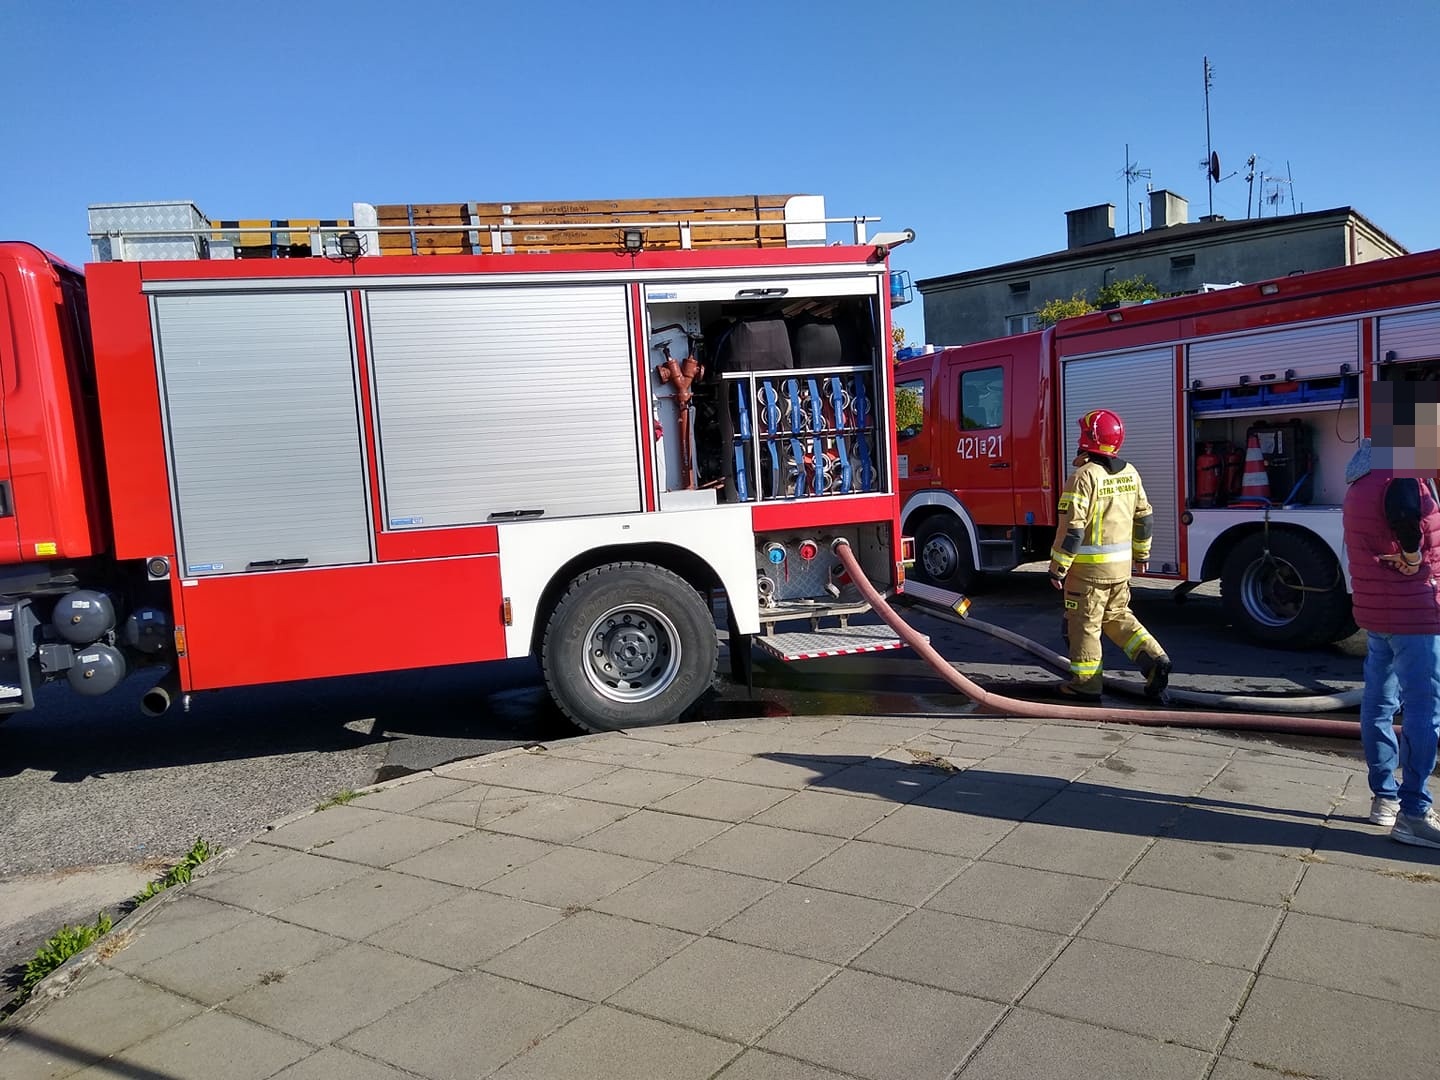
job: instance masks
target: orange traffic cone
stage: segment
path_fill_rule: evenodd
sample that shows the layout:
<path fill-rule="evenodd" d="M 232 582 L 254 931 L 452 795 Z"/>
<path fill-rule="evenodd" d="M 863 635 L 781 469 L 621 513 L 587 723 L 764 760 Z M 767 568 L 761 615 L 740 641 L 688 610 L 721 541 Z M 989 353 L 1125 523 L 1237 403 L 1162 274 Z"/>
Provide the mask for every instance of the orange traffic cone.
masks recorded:
<path fill-rule="evenodd" d="M 1268 475 L 1264 458 L 1257 435 L 1251 434 L 1248 439 L 1240 494 L 1242 499 L 1269 500 L 1270 494 Z"/>

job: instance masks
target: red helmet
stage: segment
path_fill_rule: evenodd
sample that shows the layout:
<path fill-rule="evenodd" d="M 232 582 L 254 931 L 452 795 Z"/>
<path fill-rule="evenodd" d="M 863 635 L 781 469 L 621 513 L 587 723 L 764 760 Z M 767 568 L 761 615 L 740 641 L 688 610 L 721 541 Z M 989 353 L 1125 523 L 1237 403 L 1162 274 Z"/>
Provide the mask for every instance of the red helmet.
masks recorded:
<path fill-rule="evenodd" d="M 1124 440 L 1125 434 L 1123 422 L 1117 414 L 1107 409 L 1097 409 L 1084 414 L 1079 421 L 1080 433 L 1078 445 L 1080 451 L 1097 453 L 1106 456 L 1113 456 L 1117 454 Z"/>

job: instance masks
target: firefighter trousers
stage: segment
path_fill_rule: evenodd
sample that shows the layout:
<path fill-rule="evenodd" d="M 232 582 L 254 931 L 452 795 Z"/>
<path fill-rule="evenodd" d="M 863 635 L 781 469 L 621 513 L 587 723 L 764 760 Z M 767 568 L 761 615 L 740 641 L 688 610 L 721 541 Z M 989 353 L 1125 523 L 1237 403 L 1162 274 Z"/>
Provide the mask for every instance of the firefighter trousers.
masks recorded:
<path fill-rule="evenodd" d="M 1128 580 L 1111 583 L 1087 583 L 1066 578 L 1064 594 L 1065 628 L 1070 654 L 1071 686 L 1082 693 L 1097 694 L 1101 691 L 1103 675 L 1101 633 L 1120 646 L 1131 661 L 1139 661 L 1141 667 L 1148 672 L 1148 660 L 1165 655 L 1163 648 L 1129 609 L 1130 585 Z"/>

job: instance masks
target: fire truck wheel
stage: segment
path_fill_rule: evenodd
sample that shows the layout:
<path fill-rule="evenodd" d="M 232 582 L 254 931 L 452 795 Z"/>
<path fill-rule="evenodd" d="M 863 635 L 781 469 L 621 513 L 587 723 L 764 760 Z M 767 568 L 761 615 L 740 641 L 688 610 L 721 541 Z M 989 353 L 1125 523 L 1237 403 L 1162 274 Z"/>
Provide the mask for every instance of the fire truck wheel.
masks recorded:
<path fill-rule="evenodd" d="M 1256 533 L 1240 541 L 1225 560 L 1222 573 L 1222 600 L 1229 618 L 1256 641 L 1285 647 L 1305 648 L 1335 640 L 1350 618 L 1350 605 L 1334 555 L 1320 539 L 1301 533 L 1279 531 L 1268 534 Z"/>
<path fill-rule="evenodd" d="M 915 564 L 911 572 L 921 582 L 963 593 L 978 592 L 982 577 L 974 568 L 974 560 L 967 530 L 960 520 L 946 513 L 927 518 L 917 530 Z"/>
<path fill-rule="evenodd" d="M 586 731 L 605 731 L 672 723 L 684 718 L 713 684 L 718 654 L 716 628 L 708 606 L 694 588 L 676 574 L 655 565 L 631 562 L 608 564 L 574 578 L 548 620 L 541 650 L 541 663 L 549 691 L 568 717 Z"/>

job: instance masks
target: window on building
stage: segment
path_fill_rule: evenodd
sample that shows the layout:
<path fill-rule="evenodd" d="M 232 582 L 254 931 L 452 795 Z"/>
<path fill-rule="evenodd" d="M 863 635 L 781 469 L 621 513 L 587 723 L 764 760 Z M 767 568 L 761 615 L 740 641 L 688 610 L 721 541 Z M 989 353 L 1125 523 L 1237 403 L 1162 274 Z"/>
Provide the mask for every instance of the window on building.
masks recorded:
<path fill-rule="evenodd" d="M 1187 254 L 1171 256 L 1170 263 L 1172 270 L 1185 270 L 1194 268 L 1196 261 L 1195 255 L 1193 254 Z"/>
<path fill-rule="evenodd" d="M 1027 279 L 1026 281 L 1010 282 L 1009 288 L 1012 295 L 1025 294 L 1030 291 L 1030 283 Z"/>
<path fill-rule="evenodd" d="M 1034 311 L 1020 314 L 1008 316 L 1006 320 L 1006 334 L 1011 335 L 1024 333 L 1038 328 L 1038 315 Z"/>
<path fill-rule="evenodd" d="M 991 429 L 1001 427 L 1004 421 L 1004 373 L 1002 368 L 996 367 L 962 373 L 960 391 L 961 429 L 967 431 Z"/>
<path fill-rule="evenodd" d="M 925 380 L 910 380 L 898 384 L 896 388 L 896 417 L 899 439 L 904 440 L 915 437 L 923 431 Z"/>

